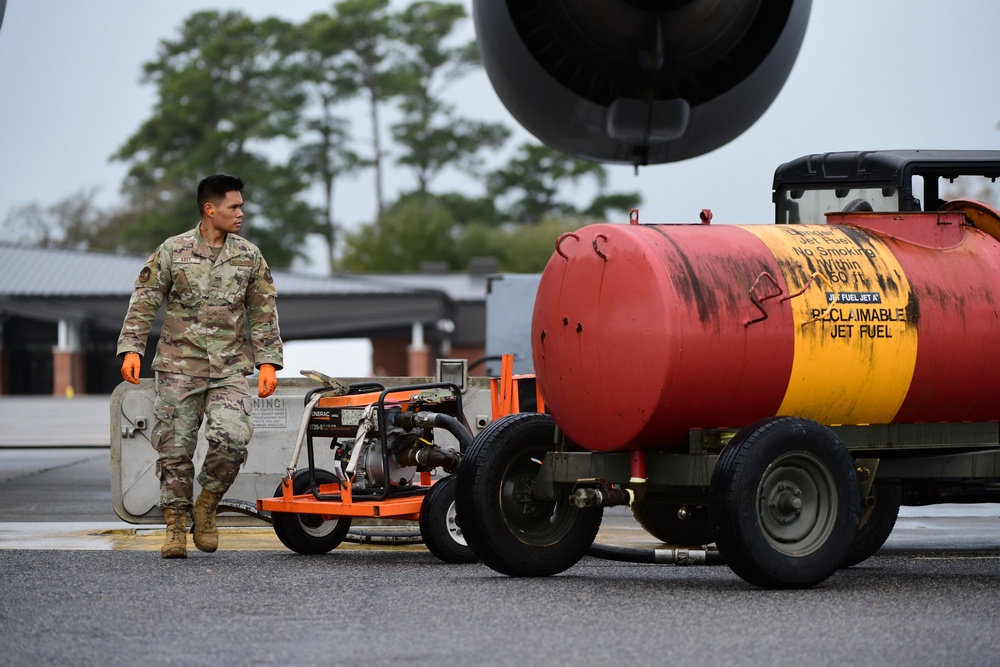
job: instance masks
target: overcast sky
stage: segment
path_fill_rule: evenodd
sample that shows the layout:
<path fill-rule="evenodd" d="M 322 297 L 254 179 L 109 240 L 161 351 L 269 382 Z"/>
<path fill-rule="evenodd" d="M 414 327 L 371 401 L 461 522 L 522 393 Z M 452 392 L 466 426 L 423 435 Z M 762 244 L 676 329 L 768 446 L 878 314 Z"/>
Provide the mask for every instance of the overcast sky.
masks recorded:
<path fill-rule="evenodd" d="M 717 223 L 766 223 L 772 220 L 770 188 L 774 167 L 802 154 L 841 150 L 908 148 L 1000 148 L 1000 91 L 996 70 L 1000 2 L 989 0 L 814 0 L 809 27 L 793 72 L 772 108 L 744 136 L 708 155 L 687 162 L 642 168 L 637 178 L 630 167 L 609 166 L 614 190 L 638 190 L 644 199 L 640 212 L 642 222 L 695 222 L 701 208 L 712 208 Z M 84 189 L 98 188 L 100 205 L 121 202 L 119 191 L 126 166 L 108 159 L 151 113 L 155 90 L 139 83 L 141 65 L 154 57 L 159 41 L 175 37 L 184 18 L 197 10 L 237 8 L 256 18 L 274 14 L 296 22 L 333 5 L 327 0 L 266 1 L 262 0 L 163 0 L 155 3 L 132 0 L 8 0 L 0 35 L 0 222 L 15 207 L 31 203 L 49 204 Z M 462 114 L 516 126 L 480 72 L 451 90 Z M 350 227 L 373 218 L 372 175 L 370 170 L 342 183 L 335 215 Z M 453 173 L 432 184 L 433 189 L 461 189 L 471 195 L 482 193 L 478 183 Z M 393 167 L 388 182 L 390 192 L 414 186 L 407 172 Z M 506 152 L 495 157 L 502 160 L 526 134 L 519 129 Z M 354 127 L 363 134 L 365 120 L 357 110 Z M 472 35 L 471 18 L 464 29 Z"/>

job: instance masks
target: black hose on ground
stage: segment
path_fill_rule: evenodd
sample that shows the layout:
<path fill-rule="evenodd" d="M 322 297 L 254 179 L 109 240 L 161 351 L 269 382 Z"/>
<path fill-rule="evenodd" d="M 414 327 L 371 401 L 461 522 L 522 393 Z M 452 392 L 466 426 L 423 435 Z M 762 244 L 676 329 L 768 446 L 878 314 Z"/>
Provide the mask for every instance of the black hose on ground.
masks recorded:
<path fill-rule="evenodd" d="M 687 565 L 706 565 L 725 564 L 718 551 L 709 549 L 659 548 L 643 549 L 619 547 L 594 543 L 589 547 L 587 555 L 600 559 L 624 562 Z M 419 531 L 383 530 L 369 530 L 351 527 L 344 541 L 361 544 L 422 544 L 423 539 Z M 272 524 L 271 512 L 257 510 L 256 505 L 247 501 L 232 499 L 226 499 L 219 503 L 219 511 L 233 511 L 258 518 Z M 461 423 L 450 417 L 457 424 Z"/>
<path fill-rule="evenodd" d="M 622 562 L 686 565 L 708 565 L 725 564 L 718 551 L 705 548 L 696 549 L 678 548 L 660 548 L 644 549 L 619 547 L 594 543 L 588 548 L 587 555 L 597 558 Z"/>
<path fill-rule="evenodd" d="M 402 531 L 384 530 L 378 531 L 361 529 L 352 527 L 348 532 L 344 541 L 360 544 L 390 544 L 399 545 L 422 544 L 423 539 L 419 531 Z"/>
<path fill-rule="evenodd" d="M 217 512 L 230 511 L 247 515 L 260 519 L 269 523 L 273 523 L 271 512 L 257 509 L 256 504 L 248 501 L 236 499 L 223 499 L 218 505 Z"/>

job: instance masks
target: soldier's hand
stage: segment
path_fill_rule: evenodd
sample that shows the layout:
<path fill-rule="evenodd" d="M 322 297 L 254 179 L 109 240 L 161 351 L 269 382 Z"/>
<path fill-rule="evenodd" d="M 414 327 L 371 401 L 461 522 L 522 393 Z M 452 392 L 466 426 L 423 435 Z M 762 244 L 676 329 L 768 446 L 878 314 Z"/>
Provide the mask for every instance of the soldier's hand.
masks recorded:
<path fill-rule="evenodd" d="M 271 395 L 277 387 L 276 373 L 272 364 L 263 364 L 259 367 L 258 388 L 258 397 L 265 398 Z"/>
<path fill-rule="evenodd" d="M 121 369 L 121 374 L 124 380 L 133 384 L 139 384 L 140 380 L 139 381 L 141 359 L 140 355 L 134 352 L 130 352 L 125 355 Z"/>

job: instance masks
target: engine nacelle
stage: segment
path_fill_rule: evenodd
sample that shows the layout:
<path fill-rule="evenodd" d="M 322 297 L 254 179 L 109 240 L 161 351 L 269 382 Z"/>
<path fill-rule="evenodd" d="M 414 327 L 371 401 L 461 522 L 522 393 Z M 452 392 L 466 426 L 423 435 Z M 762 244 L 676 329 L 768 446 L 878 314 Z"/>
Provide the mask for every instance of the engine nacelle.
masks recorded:
<path fill-rule="evenodd" d="M 772 103 L 788 77 L 805 33 L 812 0 L 516 0 L 473 0 L 477 40 L 486 70 L 502 102 L 519 123 L 544 143 L 564 153 L 591 161 L 640 165 L 673 162 L 705 154 L 733 140 L 751 126 Z"/>

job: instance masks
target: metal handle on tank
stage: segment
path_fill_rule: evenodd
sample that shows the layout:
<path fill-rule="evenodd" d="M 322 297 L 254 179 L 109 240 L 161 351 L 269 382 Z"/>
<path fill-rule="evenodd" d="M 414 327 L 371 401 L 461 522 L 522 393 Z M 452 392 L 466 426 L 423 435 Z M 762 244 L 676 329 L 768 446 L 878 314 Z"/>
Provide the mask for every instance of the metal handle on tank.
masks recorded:
<path fill-rule="evenodd" d="M 579 236 L 573 232 L 565 232 L 558 237 L 555 246 L 556 253 L 568 261 L 569 257 L 562 251 L 560 247 L 562 243 L 567 237 L 571 237 L 579 241 Z"/>
<path fill-rule="evenodd" d="M 596 234 L 592 242 L 592 245 L 595 252 L 604 262 L 608 261 L 607 255 L 602 252 L 598 247 L 598 239 L 603 239 L 605 243 L 608 241 L 608 236 L 602 233 L 598 233 L 600 234 Z"/>
<path fill-rule="evenodd" d="M 748 327 L 752 324 L 766 320 L 769 316 L 763 307 L 762 302 L 782 295 L 784 292 L 774 277 L 768 271 L 762 271 L 749 288 L 749 294 L 751 303 L 761 312 L 762 316 L 745 322 L 744 326 Z M 766 279 L 778 290 L 777 293 L 760 298 L 757 296 L 756 291 L 762 279 Z"/>
<path fill-rule="evenodd" d="M 825 276 L 816 271 L 809 279 L 802 288 L 802 289 L 795 293 L 782 298 L 779 302 L 784 302 L 800 296 L 805 293 L 814 282 L 824 283 L 827 288 L 832 290 L 833 288 Z M 818 320 L 824 319 L 832 310 L 836 303 L 835 298 L 821 314 L 803 322 L 802 327 Z"/>

